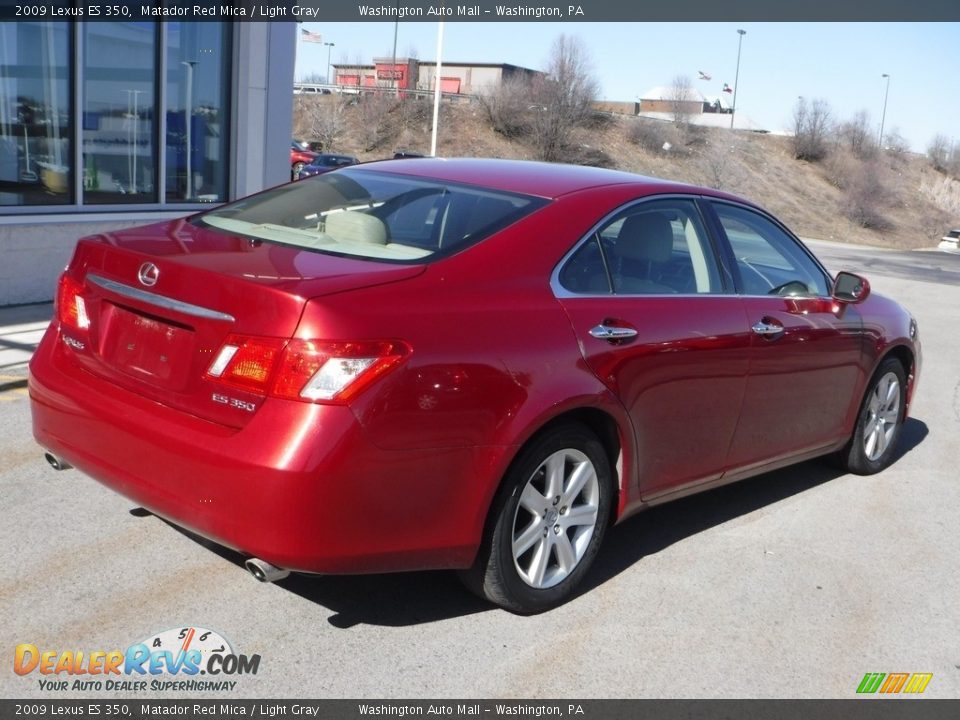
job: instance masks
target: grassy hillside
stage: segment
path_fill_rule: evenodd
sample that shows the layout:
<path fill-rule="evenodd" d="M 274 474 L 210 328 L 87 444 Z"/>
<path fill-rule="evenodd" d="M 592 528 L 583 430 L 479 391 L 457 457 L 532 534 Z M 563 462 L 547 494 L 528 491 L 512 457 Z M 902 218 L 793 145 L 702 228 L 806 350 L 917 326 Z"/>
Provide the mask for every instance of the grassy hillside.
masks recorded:
<path fill-rule="evenodd" d="M 900 248 L 934 247 L 948 227 L 960 225 L 960 182 L 933 169 L 924 156 L 886 151 L 865 162 L 837 144 L 825 160 L 814 163 L 794 159 L 790 138 L 748 132 L 689 127 L 683 130 L 671 124 L 625 116 L 599 117 L 592 127 L 578 129 L 570 151 L 570 160 L 714 187 L 749 198 L 770 210 L 803 237 Z M 398 149 L 429 153 L 432 106 L 424 101 L 395 102 L 383 99 L 350 103 L 342 107 L 341 130 L 328 150 L 352 154 L 364 161 L 389 157 Z M 528 138 L 509 138 L 494 130 L 484 108 L 478 103 L 443 103 L 437 154 L 447 157 L 495 157 L 532 159 L 537 156 Z M 305 139 L 317 139 L 319 110 L 339 101 L 338 96 L 298 97 L 294 99 L 294 136 Z"/>

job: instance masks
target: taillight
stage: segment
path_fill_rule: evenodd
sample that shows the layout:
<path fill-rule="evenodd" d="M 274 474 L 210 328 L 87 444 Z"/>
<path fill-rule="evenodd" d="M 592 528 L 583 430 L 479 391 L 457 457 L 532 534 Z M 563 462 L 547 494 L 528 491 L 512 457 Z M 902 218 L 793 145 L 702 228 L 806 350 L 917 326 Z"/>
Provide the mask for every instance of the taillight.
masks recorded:
<path fill-rule="evenodd" d="M 264 338 L 230 335 L 227 339 L 208 370 L 207 374 L 227 384 L 259 394 L 266 394 L 269 389 L 275 363 L 284 346 L 286 341 L 278 338 Z"/>
<path fill-rule="evenodd" d="M 400 363 L 410 350 L 405 344 L 396 342 L 352 342 L 336 343 L 293 339 L 288 345 L 283 355 L 273 390 L 275 396 L 312 401 L 346 402 L 379 377 Z"/>
<path fill-rule="evenodd" d="M 287 341 L 276 339 L 229 336 L 206 373 L 209 377 L 261 394 L 309 402 L 346 402 L 378 378 L 399 364 L 411 351 L 405 343 L 390 341 L 342 342 L 294 339 Z"/>
<path fill-rule="evenodd" d="M 57 318 L 61 324 L 73 329 L 86 330 L 91 326 L 82 294 L 82 284 L 64 272 L 59 281 L 57 299 Z"/>

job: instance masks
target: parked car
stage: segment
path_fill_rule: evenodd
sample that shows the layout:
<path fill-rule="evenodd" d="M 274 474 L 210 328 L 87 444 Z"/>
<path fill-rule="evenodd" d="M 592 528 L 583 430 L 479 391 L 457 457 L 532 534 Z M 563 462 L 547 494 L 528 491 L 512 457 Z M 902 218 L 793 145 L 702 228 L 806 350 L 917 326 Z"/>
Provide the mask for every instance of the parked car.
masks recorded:
<path fill-rule="evenodd" d="M 609 526 L 655 504 L 819 456 L 834 455 L 853 474 L 875 474 L 892 462 L 921 368 L 917 323 L 900 304 L 872 292 L 866 279 L 844 271 L 833 277 L 783 224 L 753 203 L 722 192 L 608 170 L 516 161 L 415 159 L 362 164 L 273 189 L 186 219 L 81 239 L 59 284 L 55 316 L 32 360 L 29 382 L 34 436 L 56 469 L 73 466 L 159 516 L 243 554 L 257 579 L 277 580 L 289 573 L 367 573 L 434 568 L 458 568 L 469 587 L 494 603 L 520 613 L 543 611 L 571 597 L 583 580 Z"/>
<path fill-rule="evenodd" d="M 938 247 L 945 250 L 956 250 L 960 249 L 960 229 L 951 229 L 942 237 Z"/>
<path fill-rule="evenodd" d="M 342 167 L 356 164 L 360 161 L 354 156 L 325 153 L 321 153 L 316 156 L 311 163 L 303 167 L 300 171 L 298 179 L 302 179 L 327 172 Z"/>
<path fill-rule="evenodd" d="M 317 157 L 318 153 L 310 150 L 308 144 L 302 141 L 292 140 L 291 145 L 290 157 L 291 165 L 291 178 L 294 180 L 298 179 L 300 173 L 305 166 L 312 162 Z"/>

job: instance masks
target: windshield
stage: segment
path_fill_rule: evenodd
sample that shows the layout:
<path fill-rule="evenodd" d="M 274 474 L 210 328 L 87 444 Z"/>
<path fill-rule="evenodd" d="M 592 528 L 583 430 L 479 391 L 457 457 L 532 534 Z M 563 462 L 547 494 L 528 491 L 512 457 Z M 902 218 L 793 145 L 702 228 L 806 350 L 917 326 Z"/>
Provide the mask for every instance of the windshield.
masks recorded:
<path fill-rule="evenodd" d="M 543 199 L 468 186 L 365 170 L 361 171 L 344 169 L 280 187 L 197 216 L 193 223 L 231 233 L 316 251 L 399 262 L 419 262 L 450 254 L 475 243 L 512 223 L 546 203 Z"/>

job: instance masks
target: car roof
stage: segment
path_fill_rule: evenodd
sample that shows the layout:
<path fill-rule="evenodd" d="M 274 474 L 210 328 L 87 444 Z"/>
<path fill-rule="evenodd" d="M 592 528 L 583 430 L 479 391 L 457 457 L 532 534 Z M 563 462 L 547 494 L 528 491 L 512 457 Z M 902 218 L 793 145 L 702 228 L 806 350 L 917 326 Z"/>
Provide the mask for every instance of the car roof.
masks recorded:
<path fill-rule="evenodd" d="M 467 158 L 420 158 L 411 160 L 395 159 L 367 163 L 352 168 L 353 172 L 379 171 L 481 186 L 503 191 L 554 199 L 566 194 L 599 186 L 630 184 L 639 186 L 650 194 L 669 192 L 698 193 L 742 201 L 738 198 L 711 189 L 615 170 L 565 164 L 518 160 Z"/>

